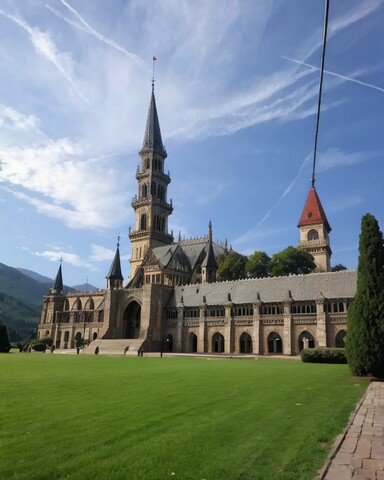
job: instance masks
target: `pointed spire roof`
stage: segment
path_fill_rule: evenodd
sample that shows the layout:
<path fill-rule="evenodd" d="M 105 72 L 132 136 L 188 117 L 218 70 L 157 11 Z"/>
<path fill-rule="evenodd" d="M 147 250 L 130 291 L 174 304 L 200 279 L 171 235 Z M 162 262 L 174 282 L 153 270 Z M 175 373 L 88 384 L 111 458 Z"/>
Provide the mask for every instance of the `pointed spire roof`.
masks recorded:
<path fill-rule="evenodd" d="M 55 281 L 53 287 L 53 289 L 56 293 L 61 294 L 63 293 L 63 288 L 62 269 L 62 265 L 61 262 L 55 279 Z"/>
<path fill-rule="evenodd" d="M 152 82 L 152 91 L 147 120 L 144 138 L 143 142 L 142 151 L 152 150 L 156 150 L 161 152 L 166 155 L 165 149 L 163 145 L 160 127 L 158 118 L 155 98 L 154 91 L 154 85 Z"/>
<path fill-rule="evenodd" d="M 123 275 L 122 277 L 120 258 L 119 247 L 119 243 L 120 237 L 119 237 L 117 245 L 116 253 L 107 276 L 106 278 L 110 280 L 118 280 L 123 281 Z"/>
<path fill-rule="evenodd" d="M 216 258 L 213 247 L 212 238 L 212 224 L 210 220 L 209 225 L 209 230 L 208 241 L 207 252 L 205 257 L 202 263 L 202 267 L 217 267 L 217 263 Z"/>
<path fill-rule="evenodd" d="M 314 186 L 312 186 L 309 192 L 303 211 L 298 224 L 298 227 L 314 224 L 323 223 L 325 226 L 328 232 L 330 232 L 331 228 L 328 221 L 320 200 L 318 195 Z"/>

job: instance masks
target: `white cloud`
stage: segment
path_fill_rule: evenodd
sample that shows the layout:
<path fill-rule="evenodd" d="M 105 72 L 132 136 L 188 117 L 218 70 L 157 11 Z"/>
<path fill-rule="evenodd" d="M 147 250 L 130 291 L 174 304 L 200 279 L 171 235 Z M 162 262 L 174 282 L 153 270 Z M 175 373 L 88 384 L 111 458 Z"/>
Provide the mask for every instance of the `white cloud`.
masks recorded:
<path fill-rule="evenodd" d="M 352 208 L 362 203 L 364 199 L 360 196 L 356 195 L 346 195 L 344 196 L 338 196 L 331 201 L 327 201 L 326 210 L 329 213 L 338 213 L 343 212 Z"/>
<path fill-rule="evenodd" d="M 99 271 L 93 264 L 85 260 L 82 260 L 78 255 L 71 252 L 66 252 L 62 250 L 58 250 L 46 250 L 42 252 L 33 252 L 36 256 L 45 258 L 53 262 L 56 262 L 62 259 L 64 263 L 67 263 L 72 265 L 78 267 L 86 268 L 92 271 Z"/>
<path fill-rule="evenodd" d="M 376 152 L 346 152 L 338 148 L 331 148 L 324 152 L 318 152 L 318 156 L 317 171 L 320 172 L 335 168 L 346 167 L 365 162 L 378 157 L 380 153 Z"/>
<path fill-rule="evenodd" d="M 99 245 L 93 244 L 91 245 L 92 253 L 90 257 L 93 261 L 103 261 L 110 260 L 112 261 L 115 255 L 115 250 L 109 249 Z"/>

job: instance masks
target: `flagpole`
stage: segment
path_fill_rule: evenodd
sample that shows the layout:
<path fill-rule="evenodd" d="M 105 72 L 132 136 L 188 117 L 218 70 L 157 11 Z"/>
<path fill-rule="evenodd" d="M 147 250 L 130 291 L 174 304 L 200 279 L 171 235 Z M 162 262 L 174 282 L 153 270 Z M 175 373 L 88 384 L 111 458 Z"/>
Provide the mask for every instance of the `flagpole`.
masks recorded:
<path fill-rule="evenodd" d="M 152 58 L 153 71 L 152 82 L 152 91 L 154 91 L 155 75 L 154 76 L 155 66 L 155 62 L 157 59 L 154 55 Z"/>

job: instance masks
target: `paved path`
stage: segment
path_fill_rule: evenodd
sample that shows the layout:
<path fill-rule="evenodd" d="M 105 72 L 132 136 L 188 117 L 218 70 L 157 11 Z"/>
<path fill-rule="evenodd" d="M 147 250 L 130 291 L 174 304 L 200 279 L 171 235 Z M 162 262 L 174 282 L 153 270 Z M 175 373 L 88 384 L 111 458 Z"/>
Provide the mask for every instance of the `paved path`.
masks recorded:
<path fill-rule="evenodd" d="M 384 382 L 372 382 L 368 388 L 366 395 L 357 410 L 345 434 L 341 439 L 341 443 L 338 444 L 319 480 L 348 480 L 353 479 L 360 480 L 364 479 L 375 480 L 384 480 Z"/>

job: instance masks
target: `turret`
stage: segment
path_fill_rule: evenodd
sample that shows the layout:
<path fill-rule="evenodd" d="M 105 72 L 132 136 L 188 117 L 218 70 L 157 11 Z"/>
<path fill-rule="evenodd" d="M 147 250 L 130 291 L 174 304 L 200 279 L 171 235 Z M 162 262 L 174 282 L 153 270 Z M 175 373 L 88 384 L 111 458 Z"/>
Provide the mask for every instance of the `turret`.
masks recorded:
<path fill-rule="evenodd" d="M 206 254 L 201 266 L 201 274 L 202 282 L 211 283 L 216 281 L 217 265 L 216 257 L 214 251 L 213 247 L 212 234 L 212 224 L 210 220 L 209 227 L 208 240 L 206 248 Z"/>
<path fill-rule="evenodd" d="M 116 251 L 114 258 L 107 276 L 107 289 L 113 290 L 114 289 L 121 289 L 123 286 L 123 278 L 121 270 L 121 266 L 119 248 L 119 244 L 120 236 L 118 239 Z"/>

